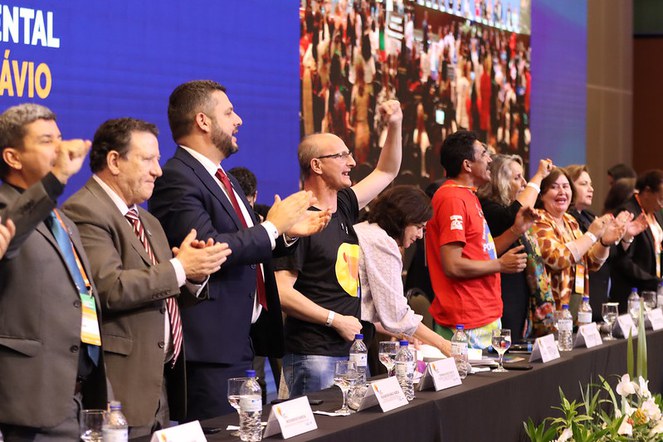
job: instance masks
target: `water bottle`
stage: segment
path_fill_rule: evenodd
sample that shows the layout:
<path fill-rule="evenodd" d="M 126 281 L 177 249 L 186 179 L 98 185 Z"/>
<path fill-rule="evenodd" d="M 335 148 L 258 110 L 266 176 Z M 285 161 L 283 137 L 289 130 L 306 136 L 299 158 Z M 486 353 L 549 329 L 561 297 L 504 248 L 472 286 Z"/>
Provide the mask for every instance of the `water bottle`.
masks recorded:
<path fill-rule="evenodd" d="M 583 296 L 582 301 L 579 307 L 577 317 L 577 323 L 578 327 L 588 324 L 592 323 L 592 309 L 590 305 L 588 296 Z"/>
<path fill-rule="evenodd" d="M 240 409 L 240 439 L 243 441 L 262 441 L 262 429 L 261 425 L 262 411 L 262 395 L 261 388 L 257 381 L 255 370 L 246 370 L 246 375 L 247 379 L 240 388 L 240 397 L 239 401 Z"/>
<path fill-rule="evenodd" d="M 640 299 L 637 288 L 632 288 L 629 296 L 627 302 L 628 312 L 632 318 L 635 326 L 639 325 L 638 324 L 640 307 Z"/>
<path fill-rule="evenodd" d="M 451 355 L 455 360 L 455 362 L 460 378 L 463 379 L 467 377 L 469 369 L 468 350 L 468 338 L 464 331 L 464 325 L 456 325 L 456 330 L 451 339 Z"/>
<path fill-rule="evenodd" d="M 557 322 L 558 338 L 558 347 L 559 351 L 571 351 L 573 347 L 572 337 L 573 327 L 573 319 L 568 304 L 562 304 L 562 310 Z"/>
<path fill-rule="evenodd" d="M 110 401 L 110 411 L 105 414 L 102 429 L 102 438 L 103 442 L 124 442 L 128 441 L 128 423 L 121 410 L 121 403 L 118 401 Z"/>
<path fill-rule="evenodd" d="M 395 359 L 395 370 L 397 379 L 404 393 L 407 400 L 409 401 L 413 400 L 415 396 L 414 391 L 413 380 L 415 368 L 415 362 L 413 354 L 408 349 L 409 342 L 406 340 L 400 340 L 400 348 Z"/>
<path fill-rule="evenodd" d="M 357 381 L 357 385 L 362 385 L 366 383 L 367 354 L 368 352 L 367 348 L 363 340 L 363 334 L 355 334 L 355 340 L 350 349 L 349 360 L 355 362 L 357 367 L 357 371 L 359 372 L 359 376 Z"/>
<path fill-rule="evenodd" d="M 657 307 L 663 309 L 663 281 L 661 281 L 657 288 Z"/>

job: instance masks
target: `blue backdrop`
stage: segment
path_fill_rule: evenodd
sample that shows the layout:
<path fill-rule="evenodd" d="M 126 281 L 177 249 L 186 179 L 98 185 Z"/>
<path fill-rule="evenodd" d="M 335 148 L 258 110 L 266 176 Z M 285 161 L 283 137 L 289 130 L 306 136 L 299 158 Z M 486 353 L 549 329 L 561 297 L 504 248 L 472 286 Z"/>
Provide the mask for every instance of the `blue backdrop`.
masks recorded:
<path fill-rule="evenodd" d="M 0 12 L 0 55 L 4 57 L 0 74 L 0 110 L 14 104 L 30 101 L 42 103 L 55 111 L 64 137 L 92 137 L 99 124 L 109 118 L 132 116 L 156 123 L 161 130 L 160 141 L 163 162 L 173 154 L 174 148 L 166 118 L 167 97 L 176 85 L 189 80 L 207 78 L 218 81 L 227 87 L 229 96 L 244 123 L 238 135 L 240 150 L 224 166 L 244 165 L 254 171 L 259 178 L 259 201 L 270 203 L 275 192 L 285 195 L 297 190 L 298 172 L 296 149 L 299 137 L 299 67 L 298 50 L 299 32 L 298 1 L 242 0 L 209 1 L 187 0 L 93 2 L 80 0 L 11 0 L 3 3 Z M 586 63 L 586 2 L 574 0 L 536 0 L 532 5 L 533 88 L 532 97 L 532 160 L 549 156 L 561 165 L 585 161 Z M 86 165 L 67 188 L 68 196 L 90 176 Z"/>

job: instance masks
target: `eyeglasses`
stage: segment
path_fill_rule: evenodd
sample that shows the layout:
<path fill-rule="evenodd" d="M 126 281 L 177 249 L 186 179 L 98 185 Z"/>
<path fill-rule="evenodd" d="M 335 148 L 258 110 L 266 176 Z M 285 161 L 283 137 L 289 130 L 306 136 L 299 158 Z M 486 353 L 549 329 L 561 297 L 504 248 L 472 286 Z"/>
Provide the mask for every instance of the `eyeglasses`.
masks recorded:
<path fill-rule="evenodd" d="M 345 151 L 340 153 L 325 155 L 317 157 L 315 158 L 320 159 L 330 158 L 335 159 L 346 159 L 349 157 L 353 158 L 353 154 L 349 151 Z"/>

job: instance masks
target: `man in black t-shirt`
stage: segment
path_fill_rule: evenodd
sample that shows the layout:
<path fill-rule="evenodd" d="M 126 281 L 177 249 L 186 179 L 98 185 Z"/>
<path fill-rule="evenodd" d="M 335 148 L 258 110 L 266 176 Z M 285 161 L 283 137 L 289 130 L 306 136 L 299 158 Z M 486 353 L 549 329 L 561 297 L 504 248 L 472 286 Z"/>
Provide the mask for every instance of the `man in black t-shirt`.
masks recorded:
<path fill-rule="evenodd" d="M 332 387 L 335 361 L 348 359 L 349 349 L 356 333 L 360 332 L 360 290 L 358 273 L 359 245 L 352 226 L 357 220 L 359 211 L 393 181 L 399 171 L 402 157 L 402 112 L 398 101 L 387 101 L 380 108 L 380 113 L 388 125 L 388 135 L 375 170 L 353 187 L 348 174 L 356 164 L 349 149 L 339 137 L 331 134 L 314 134 L 303 139 L 298 150 L 298 157 L 304 181 L 304 189 L 312 191 L 318 202 L 314 209 L 321 210 L 329 209 L 333 214 L 330 223 L 323 231 L 308 238 L 302 238 L 294 255 L 275 260 L 274 266 L 283 311 L 287 314 L 285 326 L 286 353 L 283 360 L 284 378 L 292 397 Z"/>

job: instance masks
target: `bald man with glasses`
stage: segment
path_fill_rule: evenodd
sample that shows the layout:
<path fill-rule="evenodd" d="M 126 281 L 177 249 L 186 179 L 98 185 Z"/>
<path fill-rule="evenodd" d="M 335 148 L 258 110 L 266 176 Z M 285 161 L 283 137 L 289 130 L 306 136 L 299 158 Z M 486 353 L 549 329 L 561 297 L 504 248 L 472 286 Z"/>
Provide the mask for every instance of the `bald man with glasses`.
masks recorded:
<path fill-rule="evenodd" d="M 329 210 L 333 213 L 329 225 L 321 232 L 301 240 L 298 249 L 291 255 L 275 261 L 276 276 L 282 307 L 287 316 L 285 325 L 286 341 L 286 352 L 283 362 L 284 377 L 291 397 L 325 389 L 333 385 L 334 366 L 336 361 L 347 360 L 350 347 L 355 335 L 363 330 L 359 320 L 361 291 L 358 274 L 359 246 L 353 226 L 357 221 L 360 210 L 364 207 L 392 182 L 399 172 L 402 155 L 402 113 L 399 101 L 387 101 L 380 108 L 380 114 L 388 126 L 388 134 L 376 167 L 366 178 L 352 186 L 349 173 L 357 164 L 343 140 L 334 134 L 314 134 L 303 139 L 298 148 L 298 157 L 305 190 L 311 191 L 318 201 L 314 208 L 318 210 Z"/>

